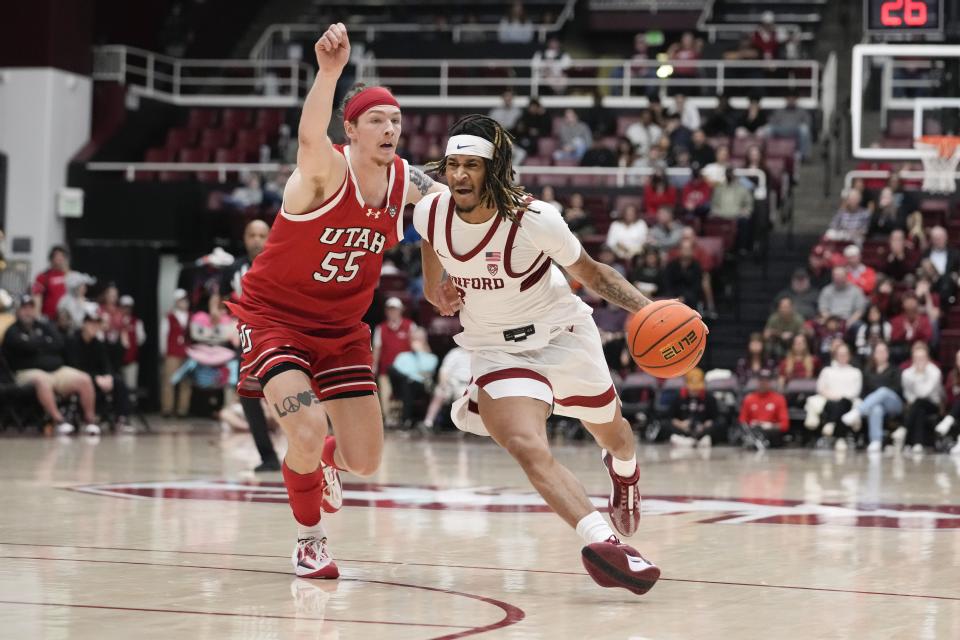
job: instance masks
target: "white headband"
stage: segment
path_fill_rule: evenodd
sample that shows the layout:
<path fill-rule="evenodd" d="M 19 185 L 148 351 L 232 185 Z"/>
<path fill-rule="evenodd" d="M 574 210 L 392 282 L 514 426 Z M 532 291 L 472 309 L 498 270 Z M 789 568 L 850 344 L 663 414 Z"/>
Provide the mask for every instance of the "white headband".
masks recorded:
<path fill-rule="evenodd" d="M 445 156 L 456 155 L 466 155 L 477 156 L 489 159 L 493 158 L 494 147 L 493 143 L 483 138 L 477 136 L 460 134 L 450 137 L 446 149 Z"/>

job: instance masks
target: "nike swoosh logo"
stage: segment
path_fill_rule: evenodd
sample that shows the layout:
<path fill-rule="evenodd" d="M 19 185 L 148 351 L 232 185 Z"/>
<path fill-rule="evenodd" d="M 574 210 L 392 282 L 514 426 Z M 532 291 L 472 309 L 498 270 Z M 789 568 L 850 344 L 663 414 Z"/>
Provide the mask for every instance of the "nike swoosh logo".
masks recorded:
<path fill-rule="evenodd" d="M 458 149 L 471 148 L 475 145 L 459 145 L 458 143 L 457 148 Z"/>
<path fill-rule="evenodd" d="M 628 555 L 627 558 L 630 570 L 635 572 L 639 572 L 644 570 L 652 566 L 641 558 L 634 557 Z"/>

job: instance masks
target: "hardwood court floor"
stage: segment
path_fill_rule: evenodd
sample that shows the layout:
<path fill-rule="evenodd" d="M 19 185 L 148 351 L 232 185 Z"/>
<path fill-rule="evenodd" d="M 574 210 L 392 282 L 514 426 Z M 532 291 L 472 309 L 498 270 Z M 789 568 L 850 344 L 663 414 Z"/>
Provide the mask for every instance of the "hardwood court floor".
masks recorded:
<path fill-rule="evenodd" d="M 863 454 L 784 451 L 758 456 L 723 447 L 706 453 L 647 446 L 641 451 L 645 517 L 633 544 L 664 570 L 661 582 L 644 597 L 597 587 L 582 570 L 579 538 L 543 507 L 511 460 L 488 441 L 447 436 L 428 440 L 390 434 L 381 471 L 368 481 L 346 477 L 346 507 L 325 522 L 343 578 L 334 582 L 294 580 L 289 558 L 294 530 L 279 475 L 255 478 L 247 471 L 255 453 L 245 436 L 210 435 L 173 423 L 162 436 L 105 437 L 95 445 L 81 439 L 3 438 L 0 480 L 0 639 L 212 638 L 630 638 L 860 638 L 960 639 L 960 461 L 944 456 L 869 458 Z M 593 443 L 557 445 L 556 451 L 602 504 L 608 482 Z"/>

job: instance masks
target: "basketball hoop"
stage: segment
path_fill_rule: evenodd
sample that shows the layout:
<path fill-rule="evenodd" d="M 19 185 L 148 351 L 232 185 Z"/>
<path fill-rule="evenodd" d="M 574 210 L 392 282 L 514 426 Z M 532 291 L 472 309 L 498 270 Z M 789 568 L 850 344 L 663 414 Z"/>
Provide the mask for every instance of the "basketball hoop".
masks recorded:
<path fill-rule="evenodd" d="M 924 168 L 924 177 L 922 190 L 937 193 L 954 193 L 956 189 L 955 173 L 960 162 L 960 136 L 940 135 L 925 135 L 915 140 L 914 148 L 923 152 L 922 160 Z"/>

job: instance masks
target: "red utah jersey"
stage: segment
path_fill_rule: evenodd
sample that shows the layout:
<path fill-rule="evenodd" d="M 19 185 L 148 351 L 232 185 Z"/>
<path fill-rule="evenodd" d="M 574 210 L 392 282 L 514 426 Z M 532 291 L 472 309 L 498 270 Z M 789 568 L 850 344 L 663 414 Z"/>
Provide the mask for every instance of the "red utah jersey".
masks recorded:
<path fill-rule="evenodd" d="M 396 156 L 389 170 L 386 201 L 373 207 L 364 203 L 350 161 L 350 146 L 333 145 L 346 159 L 347 171 L 343 182 L 334 194 L 313 212 L 296 215 L 288 214 L 281 207 L 264 249 L 242 279 L 242 293 L 239 302 L 227 304 L 241 322 L 257 326 L 281 325 L 303 332 L 351 328 L 360 323 L 370 304 L 380 276 L 384 252 L 397 244 L 403 236 L 403 212 L 408 184 L 408 162 Z"/>

